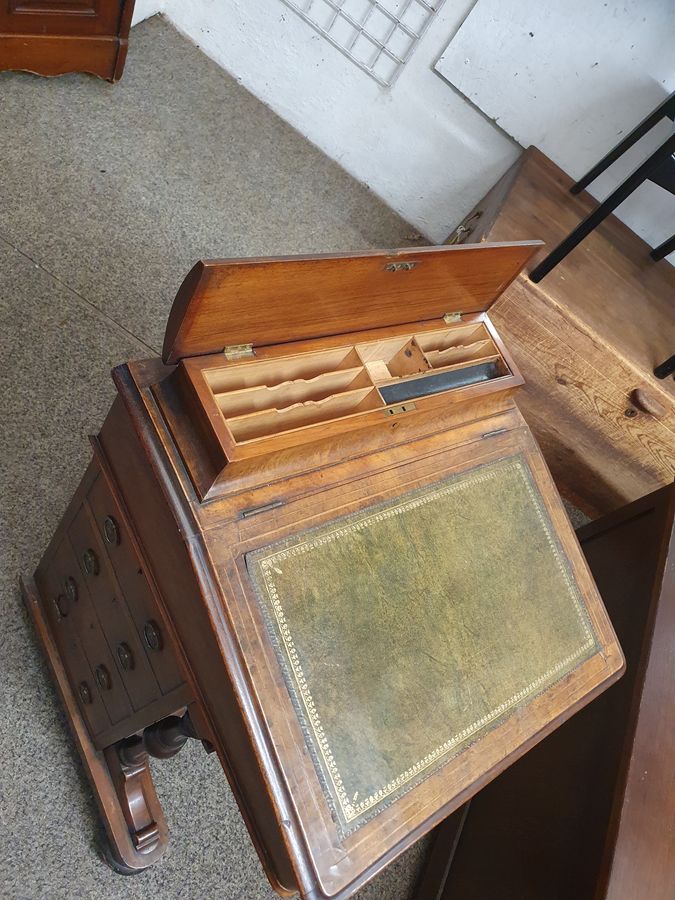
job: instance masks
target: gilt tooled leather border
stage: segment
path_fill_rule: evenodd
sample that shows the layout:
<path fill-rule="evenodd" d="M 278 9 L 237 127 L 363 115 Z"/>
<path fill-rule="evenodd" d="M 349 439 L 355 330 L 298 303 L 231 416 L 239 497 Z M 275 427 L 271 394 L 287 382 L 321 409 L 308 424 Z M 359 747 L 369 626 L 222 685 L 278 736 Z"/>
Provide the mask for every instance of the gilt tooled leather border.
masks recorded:
<path fill-rule="evenodd" d="M 524 457 L 518 454 L 449 477 L 326 523 L 246 554 L 247 569 L 311 757 L 333 818 L 342 837 L 349 835 L 431 775 L 486 733 L 497 727 L 524 701 L 532 701 L 597 652 L 599 645 L 582 598 Z M 394 516 L 476 482 L 498 477 L 509 468 L 515 469 L 522 478 L 563 577 L 580 622 L 585 640 L 576 650 L 559 660 L 538 677 L 498 705 L 488 713 L 450 737 L 374 793 L 356 803 L 350 798 L 331 751 L 329 736 L 325 732 L 299 657 L 280 597 L 274 583 L 274 564 L 293 555 L 306 552 L 351 531 L 363 529 L 385 517 Z M 251 564 L 259 565 L 262 579 L 257 577 Z"/>

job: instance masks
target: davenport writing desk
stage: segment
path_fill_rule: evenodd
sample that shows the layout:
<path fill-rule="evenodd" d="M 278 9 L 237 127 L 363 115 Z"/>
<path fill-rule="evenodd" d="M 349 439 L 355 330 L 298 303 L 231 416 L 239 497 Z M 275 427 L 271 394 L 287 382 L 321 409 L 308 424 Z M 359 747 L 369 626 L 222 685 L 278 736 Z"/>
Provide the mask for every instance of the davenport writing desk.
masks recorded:
<path fill-rule="evenodd" d="M 347 898 L 385 865 L 621 675 L 624 659 L 542 456 L 511 396 L 522 379 L 486 312 L 538 245 L 532 242 L 294 258 L 198 262 L 181 287 L 169 317 L 162 358 L 124 364 L 112 373 L 119 393 L 93 446 L 93 461 L 24 595 L 58 686 L 108 834 L 111 863 L 123 872 L 134 872 L 158 861 L 167 843 L 167 827 L 154 790 L 147 758 L 172 756 L 190 736 L 218 754 L 269 878 L 277 892 L 311 898 Z"/>

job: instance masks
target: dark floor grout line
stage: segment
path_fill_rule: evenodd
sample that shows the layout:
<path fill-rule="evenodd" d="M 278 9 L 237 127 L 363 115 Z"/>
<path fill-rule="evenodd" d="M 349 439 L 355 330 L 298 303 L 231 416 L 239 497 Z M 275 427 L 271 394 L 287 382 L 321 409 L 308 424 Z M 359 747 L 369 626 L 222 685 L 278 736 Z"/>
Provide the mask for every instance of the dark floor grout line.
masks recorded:
<path fill-rule="evenodd" d="M 23 250 L 14 244 L 4 235 L 0 234 L 0 239 L 46 274 L 88 306 L 100 316 L 116 327 L 126 335 L 132 338 L 144 348 L 154 355 L 159 355 L 160 351 L 145 342 L 141 338 L 112 317 L 106 313 L 48 269 Z"/>

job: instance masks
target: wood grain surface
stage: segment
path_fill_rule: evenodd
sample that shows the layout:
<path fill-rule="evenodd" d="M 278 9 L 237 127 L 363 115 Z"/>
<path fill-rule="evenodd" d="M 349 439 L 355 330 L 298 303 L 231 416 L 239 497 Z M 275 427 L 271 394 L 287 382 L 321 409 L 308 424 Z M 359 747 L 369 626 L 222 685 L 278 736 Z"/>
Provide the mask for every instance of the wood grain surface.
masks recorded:
<path fill-rule="evenodd" d="M 675 336 L 675 269 L 664 261 L 651 261 L 648 246 L 612 215 L 538 285 L 529 281 L 526 273 L 521 274 L 492 306 L 490 316 L 513 352 L 527 383 L 519 395 L 519 405 L 542 447 L 557 484 L 566 497 L 591 515 L 603 514 L 671 482 L 675 474 L 675 381 L 656 379 L 652 369 L 672 355 Z M 539 236 L 550 250 L 596 205 L 590 194 L 570 195 L 571 179 L 540 152 L 531 146 L 467 217 L 450 240 L 509 241 Z M 546 254 L 542 248 L 531 258 L 530 267 Z"/>
<path fill-rule="evenodd" d="M 339 453 L 343 460 L 268 484 L 266 467 L 258 467 L 258 486 L 216 497 L 204 505 L 198 501 L 157 403 L 158 394 L 149 390 L 153 368 L 136 364 L 115 377 L 164 490 L 179 518 L 200 582 L 205 606 L 190 604 L 172 590 L 167 596 L 173 620 L 177 622 L 193 672 L 195 689 L 212 728 L 215 743 L 246 816 L 273 882 L 279 885 L 281 865 L 291 866 L 301 896 L 346 898 L 429 829 L 621 673 L 621 657 L 543 460 L 516 410 L 475 420 L 469 403 L 463 410 L 464 423 L 425 437 L 422 417 L 409 420 L 403 442 L 368 452 L 368 434 L 345 436 Z M 244 561 L 245 553 L 310 527 L 450 474 L 519 451 L 524 453 L 605 649 L 534 701 L 525 712 L 499 727 L 346 839 L 340 840 L 313 766 L 304 749 L 304 739 L 253 592 Z M 222 685 L 231 683 L 251 741 L 245 753 L 233 728 L 232 707 Z M 251 802 L 267 797 L 275 809 L 265 839 Z M 284 820 L 281 844 L 274 836 L 274 823 Z M 361 449 L 358 456 L 347 450 L 351 442 Z M 252 797 L 247 787 L 262 778 Z M 331 458 L 328 447 L 323 450 L 325 464 Z M 247 509 L 259 510 L 255 515 L 241 515 Z"/>
<path fill-rule="evenodd" d="M 116 81 L 121 77 L 127 53 L 129 33 L 135 0 L 75 0 L 65 3 L 60 0 L 28 0 L 20 3 L 4 3 L 0 13 L 0 70 L 22 70 L 45 76 L 56 76 L 72 72 L 88 72 L 110 81 Z"/>
<path fill-rule="evenodd" d="M 162 358 L 167 363 L 202 354 L 220 352 L 225 346 L 249 343 L 262 346 L 432 319 L 454 312 L 468 313 L 486 310 L 513 279 L 540 244 L 536 240 L 518 243 L 471 247 L 429 247 L 358 254 L 200 261 L 188 274 L 175 299 L 166 329 Z"/>

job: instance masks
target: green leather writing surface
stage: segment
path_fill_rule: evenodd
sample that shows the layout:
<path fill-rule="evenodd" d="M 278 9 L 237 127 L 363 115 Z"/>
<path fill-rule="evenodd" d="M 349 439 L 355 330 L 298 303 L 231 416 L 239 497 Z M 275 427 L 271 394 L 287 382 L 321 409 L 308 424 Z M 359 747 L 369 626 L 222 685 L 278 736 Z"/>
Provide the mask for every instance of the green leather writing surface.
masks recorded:
<path fill-rule="evenodd" d="M 598 646 L 586 609 L 524 458 L 514 456 L 453 476 L 247 554 L 247 566 L 314 764 L 340 833 L 349 833 L 592 655 Z"/>

